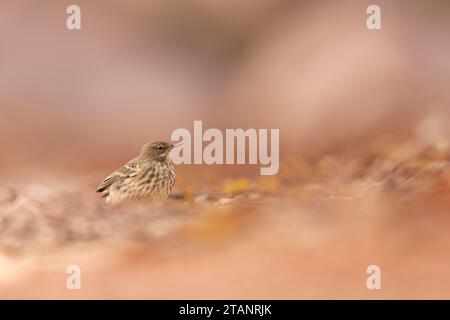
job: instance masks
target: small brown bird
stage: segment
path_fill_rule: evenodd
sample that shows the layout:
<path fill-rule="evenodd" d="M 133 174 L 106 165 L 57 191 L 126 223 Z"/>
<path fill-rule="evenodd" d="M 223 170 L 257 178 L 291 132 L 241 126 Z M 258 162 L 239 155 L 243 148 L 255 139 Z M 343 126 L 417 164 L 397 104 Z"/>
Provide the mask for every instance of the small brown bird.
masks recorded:
<path fill-rule="evenodd" d="M 166 200 L 172 189 L 175 181 L 175 170 L 168 157 L 170 152 L 176 145 L 164 142 L 158 141 L 156 142 L 148 143 L 143 146 L 139 156 L 131 160 L 122 167 L 111 174 L 99 185 L 96 191 L 106 198 L 106 202 L 118 203 L 124 200 L 134 200 L 160 203 Z"/>

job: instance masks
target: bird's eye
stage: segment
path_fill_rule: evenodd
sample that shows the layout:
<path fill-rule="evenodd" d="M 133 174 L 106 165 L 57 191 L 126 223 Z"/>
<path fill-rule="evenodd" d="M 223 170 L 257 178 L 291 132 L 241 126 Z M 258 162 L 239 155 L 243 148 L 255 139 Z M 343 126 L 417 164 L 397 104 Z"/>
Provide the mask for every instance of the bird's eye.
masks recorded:
<path fill-rule="evenodd" d="M 159 151 L 163 151 L 164 149 L 164 147 L 163 146 L 159 146 L 158 149 Z"/>

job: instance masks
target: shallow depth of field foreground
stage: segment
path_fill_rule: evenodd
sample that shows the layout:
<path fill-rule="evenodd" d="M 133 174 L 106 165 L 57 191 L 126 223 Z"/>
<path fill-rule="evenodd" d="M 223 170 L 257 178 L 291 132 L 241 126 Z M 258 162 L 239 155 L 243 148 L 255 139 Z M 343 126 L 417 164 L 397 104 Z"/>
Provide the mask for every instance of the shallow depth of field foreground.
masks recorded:
<path fill-rule="evenodd" d="M 67 176 L 41 184 L 24 185 L 16 190 L 2 190 L 0 223 L 1 275 L 0 296 L 11 298 L 324 298 L 444 298 L 450 296 L 448 267 L 450 260 L 448 253 L 450 218 L 450 158 L 448 153 L 409 141 L 395 143 L 385 136 L 348 155 L 331 154 L 318 159 L 286 156 L 279 176 L 269 177 L 227 179 L 222 173 L 208 174 L 209 168 L 203 168 L 193 177 L 190 169 L 180 170 L 178 188 L 165 206 L 157 208 L 129 205 L 110 206 L 101 204 L 92 191 L 89 176 L 83 179 Z M 366 267 L 372 264 L 380 265 L 382 272 L 382 290 L 370 291 L 366 288 Z M 82 291 L 68 290 L 65 286 L 67 265 L 79 265 L 82 271 Z M 72 191 L 65 190 L 63 183 L 73 178 Z"/>
<path fill-rule="evenodd" d="M 63 1 L 3 0 L 0 4 L 0 38 L 3 43 L 0 64 L 0 298 L 73 299 L 129 298 L 148 299 L 413 299 L 450 298 L 450 36 L 450 1 L 380 0 L 382 30 L 366 29 L 367 9 L 372 1 L 293 1 L 277 0 L 213 1 L 174 0 L 156 1 L 77 0 L 82 12 L 82 30 L 66 30 L 67 4 Z M 181 127 L 191 131 L 195 120 L 202 121 L 205 129 L 280 129 L 279 174 L 261 177 L 259 165 L 177 165 L 175 189 L 162 207 L 130 203 L 106 204 L 94 193 L 101 180 L 138 154 L 142 144 L 157 140 L 169 141 L 172 132 Z M 381 290 L 369 290 L 366 285 L 369 265 L 380 266 Z M 68 266 L 80 266 L 81 290 L 67 289 Z"/>

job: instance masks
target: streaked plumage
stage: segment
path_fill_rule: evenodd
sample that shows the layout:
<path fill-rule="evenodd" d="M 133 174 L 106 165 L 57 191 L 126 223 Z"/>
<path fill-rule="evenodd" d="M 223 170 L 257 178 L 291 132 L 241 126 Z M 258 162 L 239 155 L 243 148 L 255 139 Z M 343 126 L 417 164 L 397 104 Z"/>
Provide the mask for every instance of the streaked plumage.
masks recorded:
<path fill-rule="evenodd" d="M 98 187 L 96 191 L 106 198 L 107 202 L 117 203 L 126 200 L 134 200 L 152 202 L 163 202 L 169 195 L 173 187 L 175 180 L 175 173 L 174 168 L 169 159 L 168 156 L 174 145 L 167 143 L 158 141 L 144 145 L 140 155 L 130 161 L 107 177 Z"/>

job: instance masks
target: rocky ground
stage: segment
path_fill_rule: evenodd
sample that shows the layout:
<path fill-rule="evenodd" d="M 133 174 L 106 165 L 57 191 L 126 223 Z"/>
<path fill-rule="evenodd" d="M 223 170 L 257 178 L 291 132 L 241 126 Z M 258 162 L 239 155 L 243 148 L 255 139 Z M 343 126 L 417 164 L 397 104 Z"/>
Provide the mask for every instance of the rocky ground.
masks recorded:
<path fill-rule="evenodd" d="M 450 298 L 450 257 L 448 249 L 450 244 L 450 154 L 445 146 L 425 145 L 410 139 L 395 141 L 388 137 L 380 137 L 351 152 L 329 154 L 318 156 L 281 155 L 280 175 L 263 177 L 249 172 L 229 177 L 224 169 L 178 167 L 177 186 L 171 197 L 161 208 L 126 203 L 115 206 L 104 204 L 93 192 L 99 179 L 108 172 L 87 173 L 80 176 L 66 174 L 64 181 L 48 172 L 42 181 L 7 183 L 0 188 L 0 298 L 277 298 Z M 379 265 L 382 273 L 382 290 L 368 290 L 366 286 L 366 268 L 373 264 Z M 67 268 L 70 264 L 81 267 L 81 290 L 66 289 Z"/>

